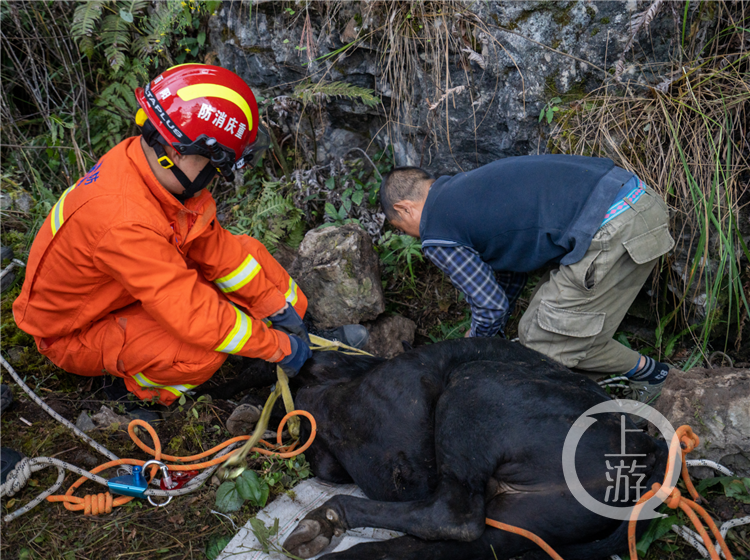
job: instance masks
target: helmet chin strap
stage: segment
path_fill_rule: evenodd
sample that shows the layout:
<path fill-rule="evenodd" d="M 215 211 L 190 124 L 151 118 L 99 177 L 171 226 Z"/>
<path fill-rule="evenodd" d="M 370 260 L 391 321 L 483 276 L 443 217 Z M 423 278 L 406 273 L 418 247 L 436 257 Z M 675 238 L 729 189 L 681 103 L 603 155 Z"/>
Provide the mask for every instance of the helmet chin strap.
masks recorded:
<path fill-rule="evenodd" d="M 183 203 L 191 198 L 198 192 L 207 186 L 217 173 L 217 171 L 210 161 L 206 165 L 192 183 L 187 176 L 181 171 L 167 155 L 165 150 L 161 143 L 157 141 L 152 146 L 156 153 L 159 162 L 163 169 L 170 169 L 185 190 L 180 194 L 173 194 L 177 200 Z"/>

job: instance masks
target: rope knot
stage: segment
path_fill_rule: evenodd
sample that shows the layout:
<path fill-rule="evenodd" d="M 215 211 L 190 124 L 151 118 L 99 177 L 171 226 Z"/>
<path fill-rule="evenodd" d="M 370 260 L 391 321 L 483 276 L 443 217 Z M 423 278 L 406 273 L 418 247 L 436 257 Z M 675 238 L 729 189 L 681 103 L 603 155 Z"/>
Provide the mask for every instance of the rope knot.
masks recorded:
<path fill-rule="evenodd" d="M 684 453 L 688 453 L 695 449 L 699 445 L 700 441 L 699 437 L 695 434 L 689 425 L 682 425 L 675 431 L 681 443 L 681 447 Z"/>
<path fill-rule="evenodd" d="M 32 474 L 31 465 L 31 459 L 25 457 L 17 463 L 14 469 L 8 473 L 5 483 L 0 488 L 0 496 L 8 497 L 12 496 L 21 490 L 26 485 Z"/>
<path fill-rule="evenodd" d="M 681 493 L 677 488 L 674 488 L 668 497 L 666 503 L 669 508 L 674 509 L 678 509 L 679 505 L 682 498 Z"/>

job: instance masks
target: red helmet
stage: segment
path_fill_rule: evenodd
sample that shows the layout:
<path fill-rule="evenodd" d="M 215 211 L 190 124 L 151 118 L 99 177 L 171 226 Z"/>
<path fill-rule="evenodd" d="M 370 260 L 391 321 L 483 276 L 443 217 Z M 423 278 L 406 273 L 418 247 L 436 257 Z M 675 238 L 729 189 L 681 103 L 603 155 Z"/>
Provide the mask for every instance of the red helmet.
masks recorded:
<path fill-rule="evenodd" d="M 200 155 L 210 158 L 213 165 L 227 178 L 231 178 L 233 169 L 239 169 L 254 158 L 249 156 L 261 154 L 268 146 L 265 134 L 259 132 L 258 106 L 250 87 L 236 74 L 222 67 L 200 64 L 184 64 L 168 69 L 143 88 L 136 88 L 135 95 L 141 107 L 136 116 L 136 123 L 142 127 L 149 121 L 161 137 L 159 141 L 168 143 L 183 155 Z M 173 164 L 168 158 L 161 164 L 168 169 Z"/>

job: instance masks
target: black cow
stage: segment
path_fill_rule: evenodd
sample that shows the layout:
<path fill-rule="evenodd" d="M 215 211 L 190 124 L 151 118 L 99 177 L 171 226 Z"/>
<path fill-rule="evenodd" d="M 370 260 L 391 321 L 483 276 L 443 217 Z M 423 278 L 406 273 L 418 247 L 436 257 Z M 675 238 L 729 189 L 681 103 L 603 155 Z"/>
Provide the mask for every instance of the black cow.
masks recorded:
<path fill-rule="evenodd" d="M 501 339 L 463 339 L 426 346 L 387 361 L 332 352 L 317 352 L 294 381 L 298 387 L 297 406 L 314 414 L 319 429 L 316 440 L 306 454 L 318 478 L 335 483 L 356 483 L 371 500 L 337 495 L 303 519 L 283 545 L 297 556 L 310 557 L 327 548 L 333 535 L 354 527 L 376 527 L 405 532 L 406 536 L 383 542 L 360 544 L 344 552 L 326 555 L 326 560 L 423 559 L 449 560 L 509 558 L 537 548 L 529 539 L 486 526 L 485 517 L 530 530 L 550 544 L 566 560 L 603 557 L 626 550 L 627 522 L 606 519 L 589 511 L 576 500 L 565 483 L 561 463 L 562 446 L 571 424 L 589 408 L 610 398 L 596 384 L 533 351 Z M 618 414 L 602 414 L 585 433 L 578 446 L 575 462 L 579 479 L 593 497 L 603 502 L 608 482 L 604 453 L 619 453 L 622 433 Z M 639 462 L 645 465 L 646 488 L 664 476 L 668 447 L 641 432 L 628 432 L 627 452 L 646 454 Z M 303 420 L 303 438 L 309 431 L 309 424 Z"/>

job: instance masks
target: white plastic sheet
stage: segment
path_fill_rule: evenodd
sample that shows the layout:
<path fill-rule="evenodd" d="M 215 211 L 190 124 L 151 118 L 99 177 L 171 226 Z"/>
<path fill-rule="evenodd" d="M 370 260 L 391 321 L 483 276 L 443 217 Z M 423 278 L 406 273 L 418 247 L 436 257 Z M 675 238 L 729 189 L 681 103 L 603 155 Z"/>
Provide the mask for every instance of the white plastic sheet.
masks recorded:
<path fill-rule="evenodd" d="M 274 523 L 274 519 L 279 519 L 279 533 L 270 541 L 281 545 L 305 515 L 322 504 L 335 495 L 349 495 L 364 498 L 362 491 L 356 485 L 331 485 L 314 478 L 303 482 L 294 488 L 294 499 L 287 495 L 278 497 L 255 516 L 270 528 Z M 267 554 L 260 551 L 259 543 L 249 523 L 242 527 L 221 553 L 218 560 L 284 560 L 287 558 L 280 554 Z M 331 544 L 321 555 L 345 550 L 359 543 L 386 540 L 403 535 L 398 532 L 380 529 L 366 528 L 358 528 L 346 532 L 343 536 L 334 538 Z"/>

